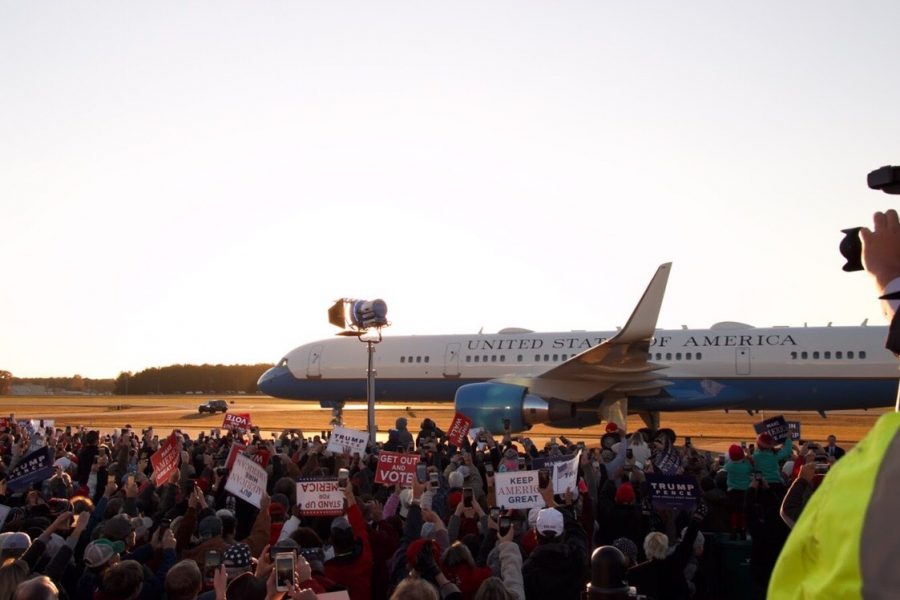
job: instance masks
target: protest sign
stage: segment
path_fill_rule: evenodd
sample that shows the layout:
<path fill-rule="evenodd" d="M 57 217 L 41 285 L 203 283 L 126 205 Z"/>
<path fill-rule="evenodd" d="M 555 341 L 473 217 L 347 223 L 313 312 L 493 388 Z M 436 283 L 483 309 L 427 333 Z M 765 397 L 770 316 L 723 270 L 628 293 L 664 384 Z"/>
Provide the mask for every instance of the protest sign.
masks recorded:
<path fill-rule="evenodd" d="M 37 432 L 43 434 L 46 428 L 50 428 L 54 427 L 55 420 L 51 419 L 31 419 L 30 422 L 32 427 L 32 431 Z"/>
<path fill-rule="evenodd" d="M 156 483 L 160 486 L 167 482 L 172 473 L 180 466 L 181 458 L 181 454 L 175 434 L 173 432 L 160 447 L 158 451 L 151 456 L 151 462 Z"/>
<path fill-rule="evenodd" d="M 328 441 L 326 449 L 334 453 L 340 454 L 346 451 L 351 455 L 357 453 L 361 455 L 365 454 L 367 444 L 369 439 L 367 433 L 339 426 L 335 426 Z"/>
<path fill-rule="evenodd" d="M 266 490 L 267 482 L 267 473 L 265 469 L 245 455 L 237 455 L 225 486 L 226 491 L 258 508 L 262 497 Z"/>
<path fill-rule="evenodd" d="M 495 483 L 496 505 L 502 508 L 528 509 L 533 508 L 543 508 L 545 504 L 538 487 L 538 471 L 526 471 L 502 472 L 495 473 Z"/>
<path fill-rule="evenodd" d="M 248 450 L 248 446 L 236 443 L 233 443 L 226 460 L 226 468 L 231 469 L 237 456 L 244 453 Z M 268 465 L 271 456 L 270 452 L 263 450 L 256 450 L 255 453 L 246 455 L 253 461 L 264 468 Z"/>
<path fill-rule="evenodd" d="M 581 452 L 579 451 L 575 456 L 566 461 L 557 462 L 553 464 L 553 471 L 552 475 L 553 489 L 555 494 L 564 494 L 568 489 L 577 495 L 577 479 L 578 469 Z"/>
<path fill-rule="evenodd" d="M 791 437 L 794 442 L 801 440 L 801 425 L 799 421 L 786 421 Z"/>
<path fill-rule="evenodd" d="M 574 457 L 570 454 L 561 454 L 556 456 L 536 457 L 531 460 L 532 468 L 536 469 L 540 469 L 544 468 L 549 470 L 554 468 L 555 464 L 563 463 L 569 461 Z"/>
<path fill-rule="evenodd" d="M 20 491 L 29 487 L 32 483 L 49 478 L 53 472 L 53 454 L 52 449 L 44 447 L 37 450 L 27 455 L 8 473 L 7 484 L 8 491 Z"/>
<path fill-rule="evenodd" d="M 468 432 L 468 436 L 471 441 L 471 443 L 476 444 L 477 451 L 482 451 L 486 446 L 486 442 L 479 439 L 479 435 L 484 429 L 480 427 L 475 428 L 470 428 Z"/>
<path fill-rule="evenodd" d="M 251 421 L 251 415 L 248 413 L 225 413 L 221 428 L 226 429 L 245 431 L 250 430 L 252 426 Z"/>
<path fill-rule="evenodd" d="M 461 413 L 457 412 L 447 432 L 447 438 L 450 444 L 458 447 L 461 446 L 471 427 L 473 421 Z"/>
<path fill-rule="evenodd" d="M 421 461 L 418 454 L 406 454 L 382 451 L 378 456 L 378 464 L 375 479 L 375 483 L 385 484 L 393 486 L 398 483 L 403 487 L 411 487 L 415 476 L 417 464 Z"/>
<path fill-rule="evenodd" d="M 649 488 L 650 498 L 655 507 L 663 506 L 675 509 L 692 509 L 698 500 L 699 490 L 696 479 L 690 476 L 668 475 L 663 475 L 652 473 L 646 473 L 645 477 Z"/>
<path fill-rule="evenodd" d="M 779 415 L 765 420 L 761 422 L 754 424 L 754 429 L 758 435 L 765 432 L 770 433 L 777 443 L 784 443 L 790 434 L 787 423 L 783 416 Z"/>
<path fill-rule="evenodd" d="M 681 459 L 680 455 L 674 447 L 667 444 L 664 448 L 655 454 L 651 459 L 655 471 L 667 475 L 675 475 L 681 467 Z"/>
<path fill-rule="evenodd" d="M 337 516 L 343 514 L 344 508 L 344 491 L 338 487 L 336 479 L 325 480 L 321 479 L 301 479 L 296 485 L 297 504 L 300 508 L 301 514 L 305 516 Z"/>

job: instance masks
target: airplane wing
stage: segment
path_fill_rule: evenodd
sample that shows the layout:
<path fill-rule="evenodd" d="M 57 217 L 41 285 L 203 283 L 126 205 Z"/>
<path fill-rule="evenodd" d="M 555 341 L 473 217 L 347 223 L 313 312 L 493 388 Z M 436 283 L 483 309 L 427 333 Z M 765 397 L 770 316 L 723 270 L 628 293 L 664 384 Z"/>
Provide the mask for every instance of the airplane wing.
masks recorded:
<path fill-rule="evenodd" d="M 669 382 L 658 378 L 656 371 L 667 367 L 648 362 L 650 342 L 654 334 L 672 263 L 665 263 L 659 267 L 625 326 L 613 337 L 538 375 L 535 379 L 542 380 L 547 384 L 552 384 L 550 380 L 562 382 L 585 382 L 597 387 L 598 393 L 615 393 L 627 396 L 656 396 Z"/>

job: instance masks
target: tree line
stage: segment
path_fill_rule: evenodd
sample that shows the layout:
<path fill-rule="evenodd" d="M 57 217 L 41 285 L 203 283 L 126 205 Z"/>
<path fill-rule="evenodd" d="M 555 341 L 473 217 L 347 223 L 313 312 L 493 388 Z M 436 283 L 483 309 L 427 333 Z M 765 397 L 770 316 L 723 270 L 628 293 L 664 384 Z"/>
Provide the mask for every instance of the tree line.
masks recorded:
<path fill-rule="evenodd" d="M 115 379 L 113 393 L 123 395 L 172 394 L 189 393 L 220 394 L 257 393 L 257 380 L 273 364 L 237 365 L 204 365 L 174 365 L 158 368 L 149 368 L 135 373 L 123 372 Z"/>
<path fill-rule="evenodd" d="M 21 378 L 15 377 L 8 371 L 0 371 L 0 395 L 10 394 L 13 386 L 23 384 L 42 386 L 50 393 L 116 394 L 121 395 L 174 394 L 191 393 L 218 394 L 257 393 L 257 380 L 273 364 L 237 365 L 193 365 L 181 364 L 155 368 L 150 368 L 137 372 L 121 372 L 116 379 L 91 379 L 76 375 L 69 377 L 49 377 Z"/>

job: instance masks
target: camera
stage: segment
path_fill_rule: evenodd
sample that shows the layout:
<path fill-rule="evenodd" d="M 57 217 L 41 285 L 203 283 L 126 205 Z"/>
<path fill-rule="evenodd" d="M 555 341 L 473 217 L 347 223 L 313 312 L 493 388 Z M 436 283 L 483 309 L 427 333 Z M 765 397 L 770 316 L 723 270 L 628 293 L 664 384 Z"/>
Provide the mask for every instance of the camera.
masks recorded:
<path fill-rule="evenodd" d="M 862 260 L 862 244 L 859 236 L 860 226 L 841 230 L 845 235 L 844 239 L 840 242 L 839 249 L 846 262 L 842 268 L 846 272 L 858 271 L 863 269 Z M 900 166 L 884 166 L 869 173 L 867 177 L 867 184 L 870 189 L 882 191 L 889 194 L 900 194 Z"/>

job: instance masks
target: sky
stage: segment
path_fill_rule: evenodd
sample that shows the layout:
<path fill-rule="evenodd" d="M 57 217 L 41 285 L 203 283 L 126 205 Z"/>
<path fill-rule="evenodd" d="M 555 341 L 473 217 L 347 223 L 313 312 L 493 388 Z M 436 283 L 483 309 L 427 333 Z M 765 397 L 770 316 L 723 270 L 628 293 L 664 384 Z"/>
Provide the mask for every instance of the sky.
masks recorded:
<path fill-rule="evenodd" d="M 721 320 L 760 326 L 884 323 L 873 286 L 864 273 L 846 274 L 837 248 L 843 228 L 870 224 L 872 212 L 897 205 L 897 198 L 866 189 L 868 171 L 900 160 L 899 2 L 684 2 L 519 1 L 391 2 L 26 2 L 0 0 L 0 368 L 22 377 L 74 375 L 100 378 L 172 363 L 274 363 L 296 345 L 335 335 L 325 311 L 337 297 L 384 298 L 392 324 L 385 335 L 489 332 L 512 326 L 544 331 L 609 330 L 624 324 L 659 263 L 674 262 L 658 326 L 704 328 Z"/>

